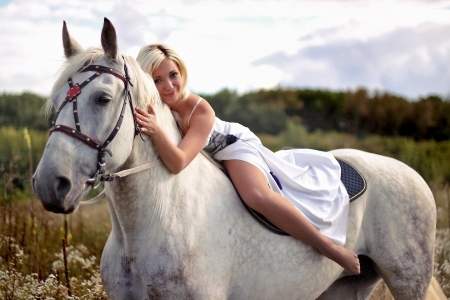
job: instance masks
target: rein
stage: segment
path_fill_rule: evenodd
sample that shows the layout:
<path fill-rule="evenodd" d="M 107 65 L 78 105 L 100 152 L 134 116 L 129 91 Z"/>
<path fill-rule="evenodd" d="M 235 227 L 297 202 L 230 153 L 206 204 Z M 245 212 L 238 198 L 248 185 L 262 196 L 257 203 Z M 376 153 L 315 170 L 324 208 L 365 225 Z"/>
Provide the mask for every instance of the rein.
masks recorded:
<path fill-rule="evenodd" d="M 109 178 L 110 179 L 106 181 L 112 181 L 116 178 L 122 178 L 127 176 L 133 174 L 158 166 L 163 164 L 162 160 L 159 159 L 140 166 L 125 170 L 116 173 L 112 173 L 105 176 Z M 96 203 L 103 199 L 105 196 L 105 190 L 103 190 L 100 194 L 93 198 L 92 199 L 80 202 L 80 205 L 87 205 Z"/>
<path fill-rule="evenodd" d="M 116 178 L 122 178 L 127 176 L 133 174 L 146 170 L 150 169 L 157 166 L 164 164 L 160 158 L 156 160 L 151 162 L 140 166 L 107 175 L 104 176 L 112 179 L 107 181 L 112 181 Z M 80 202 L 80 205 L 87 205 L 96 203 L 103 199 L 106 195 L 104 189 L 100 194 L 93 198 L 92 199 Z M 202 150 L 200 153 L 206 157 L 210 162 L 223 171 L 225 170 L 223 166 Z"/>

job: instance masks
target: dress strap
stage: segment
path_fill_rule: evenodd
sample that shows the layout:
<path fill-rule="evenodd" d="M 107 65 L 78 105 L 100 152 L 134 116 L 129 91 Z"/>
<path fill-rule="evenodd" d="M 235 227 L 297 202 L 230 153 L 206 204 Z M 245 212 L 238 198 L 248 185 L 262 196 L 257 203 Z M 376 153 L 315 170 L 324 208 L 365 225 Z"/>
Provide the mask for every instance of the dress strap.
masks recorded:
<path fill-rule="evenodd" d="M 193 108 L 189 117 L 187 121 L 187 126 L 189 127 L 190 120 L 196 108 L 201 101 L 203 99 L 200 97 L 198 101 Z"/>

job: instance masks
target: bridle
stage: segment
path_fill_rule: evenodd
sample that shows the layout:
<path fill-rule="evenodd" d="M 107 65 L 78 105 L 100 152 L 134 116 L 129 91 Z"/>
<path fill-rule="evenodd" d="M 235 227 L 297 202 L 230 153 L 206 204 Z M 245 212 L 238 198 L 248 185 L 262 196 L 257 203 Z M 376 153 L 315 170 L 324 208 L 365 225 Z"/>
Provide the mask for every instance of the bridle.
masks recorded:
<path fill-rule="evenodd" d="M 99 65 L 84 65 L 77 73 L 93 71 L 93 75 L 80 84 L 73 84 L 72 78 L 68 78 L 69 89 L 66 97 L 62 104 L 58 108 L 52 121 L 52 127 L 50 130 L 50 135 L 55 132 L 61 132 L 79 140 L 94 149 L 98 151 L 98 163 L 96 172 L 88 179 L 87 184 L 91 185 L 93 188 L 97 188 L 103 181 L 112 181 L 115 176 L 108 175 L 104 175 L 105 171 L 105 153 L 108 153 L 112 158 L 112 152 L 106 148 L 110 142 L 114 139 L 118 132 L 123 121 L 125 113 L 125 108 L 128 102 L 134 117 L 134 111 L 132 99 L 129 89 L 129 85 L 133 86 L 128 75 L 128 70 L 124 58 L 124 67 L 125 77 L 112 68 Z M 114 128 L 110 134 L 102 144 L 81 131 L 81 128 L 78 116 L 77 102 L 77 98 L 83 88 L 92 81 L 103 73 L 108 73 L 122 80 L 124 84 L 124 91 L 125 95 L 120 115 L 118 120 Z M 73 106 L 73 114 L 76 128 L 61 124 L 56 124 L 56 121 L 61 111 L 68 102 L 72 102 Z M 139 128 L 133 116 L 135 131 L 135 136 L 140 132 Z"/>

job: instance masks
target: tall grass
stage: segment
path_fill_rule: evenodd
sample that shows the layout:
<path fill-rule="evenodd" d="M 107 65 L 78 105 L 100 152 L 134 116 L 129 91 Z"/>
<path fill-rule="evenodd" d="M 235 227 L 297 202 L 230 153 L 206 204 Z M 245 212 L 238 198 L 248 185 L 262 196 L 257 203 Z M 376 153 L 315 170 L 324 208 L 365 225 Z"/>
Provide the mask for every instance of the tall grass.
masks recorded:
<path fill-rule="evenodd" d="M 440 284 L 444 293 L 448 297 L 450 297 L 450 228 L 443 229 L 439 229 L 437 232 L 436 237 L 434 275 Z"/>
<path fill-rule="evenodd" d="M 38 152 L 43 150 L 47 136 L 30 130 L 31 142 L 23 138 L 23 133 L 11 128 L 0 128 L 0 136 L 15 142 L 1 142 L 0 150 L 13 152 L 12 159 L 4 159 L 0 165 L 0 176 L 2 180 L 0 206 L 0 299 L 108 299 L 103 289 L 99 272 L 99 264 L 102 251 L 111 228 L 108 210 L 105 202 L 78 209 L 74 214 L 66 216 L 49 213 L 30 195 L 30 190 L 28 174 L 37 163 Z M 436 176 L 427 172 L 427 167 L 436 172 L 447 167 L 448 159 L 442 157 L 447 150 L 446 145 L 434 146 L 429 143 L 418 144 L 406 139 L 390 140 L 374 136 L 360 142 L 350 134 L 316 132 L 311 134 L 297 124 L 290 124 L 288 130 L 277 136 L 260 135 L 262 142 L 274 151 L 286 146 L 312 148 L 326 151 L 338 148 L 358 148 L 398 158 L 429 175 L 434 180 L 429 180 L 437 205 L 438 221 L 434 273 L 446 296 L 450 298 L 450 189 L 444 175 Z M 428 152 L 443 161 L 421 161 L 418 157 L 424 157 Z M 27 183 L 23 189 L 12 183 L 18 178 Z"/>
<path fill-rule="evenodd" d="M 2 218 L 0 222 L 0 299 L 65 299 L 108 299 L 101 284 L 99 273 L 99 262 L 102 250 L 110 230 L 109 216 L 105 202 L 88 208 L 83 207 L 73 214 L 69 216 L 56 215 L 43 210 L 40 204 L 35 204 L 32 213 L 31 208 L 31 201 L 15 199 L 1 206 Z"/>
<path fill-rule="evenodd" d="M 30 216 L 30 201 L 16 199 L 10 203 L 1 205 L 2 219 L 0 223 L 0 299 L 108 299 L 103 289 L 99 272 L 99 264 L 102 251 L 108 235 L 111 230 L 107 206 L 105 202 L 90 206 L 81 208 L 72 215 L 66 216 L 67 226 L 67 233 L 65 229 L 65 217 L 47 212 L 41 208 L 40 204 L 35 206 L 35 223 Z M 450 228 L 437 230 L 434 275 L 446 296 L 450 298 Z M 62 242 L 67 236 L 68 243 L 66 254 L 67 258 L 65 264 Z M 67 271 L 71 292 L 71 297 L 69 294 L 66 276 Z"/>

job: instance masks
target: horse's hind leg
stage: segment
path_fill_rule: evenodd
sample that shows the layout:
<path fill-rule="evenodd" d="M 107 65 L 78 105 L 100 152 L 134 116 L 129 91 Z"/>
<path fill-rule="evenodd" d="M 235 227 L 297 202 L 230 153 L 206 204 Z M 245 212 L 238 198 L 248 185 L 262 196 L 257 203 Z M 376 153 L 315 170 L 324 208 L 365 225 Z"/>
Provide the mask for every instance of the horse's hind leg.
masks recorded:
<path fill-rule="evenodd" d="M 396 300 L 424 300 L 432 275 L 434 254 L 436 211 L 433 196 L 426 183 L 417 175 L 402 165 L 397 165 L 396 170 L 400 173 L 395 177 L 391 177 L 391 184 L 384 184 L 384 190 L 380 187 L 372 192 L 375 199 L 379 199 L 380 205 L 376 202 L 370 203 L 370 210 L 373 221 L 363 225 L 368 256 L 373 260 L 376 272 L 383 278 L 391 293 Z"/>
<path fill-rule="evenodd" d="M 382 278 L 375 272 L 371 259 L 365 256 L 359 256 L 361 267 L 361 274 L 341 278 L 334 282 L 317 300 L 363 300 L 368 299 Z"/>
<path fill-rule="evenodd" d="M 416 231 L 405 230 L 404 236 L 398 235 L 396 241 L 390 239 L 384 235 L 385 239 L 379 237 L 377 241 L 379 244 L 371 248 L 372 251 L 370 255 L 375 265 L 374 267 L 376 271 L 383 279 L 396 300 L 421 300 L 425 299 L 427 290 L 432 276 L 433 267 L 434 245 L 434 230 L 431 228 L 424 229 L 426 221 L 420 226 L 416 226 Z M 411 222 L 416 222 L 412 219 Z"/>
<path fill-rule="evenodd" d="M 427 184 L 416 172 L 406 165 L 391 158 L 350 150 L 339 150 L 332 153 L 354 163 L 361 173 L 364 174 L 368 183 L 366 192 L 350 208 L 350 214 L 362 214 L 362 219 L 359 238 L 361 242 L 353 249 L 355 253 L 368 255 L 372 260 L 377 274 L 383 279 L 396 300 L 405 300 L 424 299 L 432 276 L 433 266 L 435 229 L 436 223 L 436 209 L 433 196 Z M 363 213 L 357 211 L 363 208 Z M 358 201 L 362 201 L 358 206 Z"/>
<path fill-rule="evenodd" d="M 384 280 L 395 300 L 424 300 L 429 286 L 432 274 L 432 258 L 423 260 L 417 259 L 412 259 L 411 256 L 421 257 L 421 253 L 417 251 L 417 254 L 408 253 L 404 253 L 403 257 L 397 261 L 395 265 L 380 269 L 376 267 L 377 271 Z M 402 259 L 408 260 L 411 259 L 411 264 L 403 264 Z"/>

